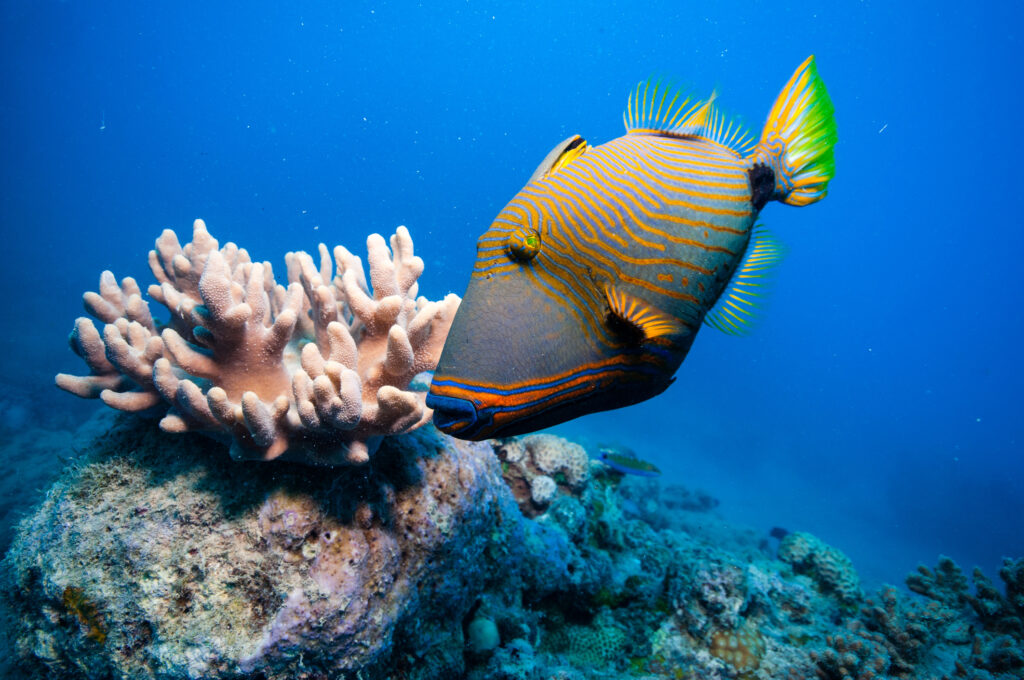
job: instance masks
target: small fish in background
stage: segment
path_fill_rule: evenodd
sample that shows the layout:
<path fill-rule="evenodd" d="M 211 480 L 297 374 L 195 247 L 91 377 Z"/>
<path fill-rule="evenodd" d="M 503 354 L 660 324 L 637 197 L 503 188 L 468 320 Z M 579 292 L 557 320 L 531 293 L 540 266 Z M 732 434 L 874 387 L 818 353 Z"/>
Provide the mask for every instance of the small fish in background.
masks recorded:
<path fill-rule="evenodd" d="M 831 101 L 811 56 L 798 67 L 776 99 L 758 142 L 717 110 L 714 96 L 695 101 L 658 79 L 639 84 L 630 97 L 624 117 L 627 134 L 595 147 L 576 134 L 556 146 L 477 242 L 477 256 L 469 284 L 452 325 L 426 400 L 438 428 L 454 437 L 476 440 L 528 433 L 590 413 L 631 405 L 658 395 L 669 386 L 703 323 L 729 334 L 745 334 L 764 295 L 766 278 L 785 250 L 769 233 L 754 225 L 762 209 L 770 200 L 803 207 L 823 199 L 834 173 L 835 126 Z"/>
<path fill-rule="evenodd" d="M 774 527 L 769 531 L 769 536 L 776 539 L 780 541 L 792 532 L 784 528 L 780 527 Z"/>
<path fill-rule="evenodd" d="M 661 470 L 651 463 L 641 459 L 631 450 L 622 446 L 615 447 L 603 446 L 598 449 L 599 454 L 598 459 L 613 470 L 622 474 L 646 477 L 657 477 L 661 475 Z"/>

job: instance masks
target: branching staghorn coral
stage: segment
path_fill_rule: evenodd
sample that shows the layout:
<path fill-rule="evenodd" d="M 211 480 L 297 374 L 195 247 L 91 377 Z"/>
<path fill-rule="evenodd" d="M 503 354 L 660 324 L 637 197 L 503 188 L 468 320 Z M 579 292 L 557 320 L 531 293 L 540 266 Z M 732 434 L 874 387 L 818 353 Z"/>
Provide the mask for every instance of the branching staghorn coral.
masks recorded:
<path fill-rule="evenodd" d="M 57 375 L 57 386 L 82 398 L 98 398 L 113 408 L 137 413 L 166 403 L 170 406 L 159 427 L 168 432 L 203 431 L 230 443 L 234 458 L 286 458 L 319 464 L 365 463 L 383 436 L 412 430 L 431 419 L 422 393 L 407 390 L 415 375 L 435 367 L 460 299 L 452 293 L 437 303 L 416 295 L 424 261 L 413 254 L 413 242 L 405 227 L 399 227 L 388 244 L 376 233 L 367 239 L 371 291 L 360 259 L 341 246 L 334 248 L 334 266 L 325 245 L 319 245 L 320 264 L 304 251 L 286 254 L 288 286 L 276 285 L 270 263 L 251 262 L 248 253 L 231 242 L 220 248 L 201 219 L 194 222 L 192 242 L 182 247 L 173 231 L 164 230 L 149 255 L 149 265 L 158 283 L 149 287 L 149 296 L 166 307 L 172 316 L 166 325 L 155 322 L 137 284 L 130 276 L 118 284 L 112 272 L 102 272 L 99 291 L 84 294 L 85 309 L 104 325 L 100 328 L 88 317 L 77 318 L 70 340 L 71 347 L 90 367 L 90 376 Z"/>

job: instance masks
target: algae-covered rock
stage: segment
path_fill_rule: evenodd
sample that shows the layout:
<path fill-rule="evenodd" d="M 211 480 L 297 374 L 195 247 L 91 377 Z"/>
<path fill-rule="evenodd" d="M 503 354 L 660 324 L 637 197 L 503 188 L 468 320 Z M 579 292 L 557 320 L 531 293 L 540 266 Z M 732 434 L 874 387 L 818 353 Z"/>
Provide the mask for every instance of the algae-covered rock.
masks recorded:
<path fill-rule="evenodd" d="M 163 436 L 148 425 L 126 420 L 94 444 L 89 461 L 64 473 L 35 513 L 24 520 L 5 563 L 6 597 L 17 618 L 13 633 L 22 676 L 55 678 L 217 678 L 254 677 L 269 678 L 343 677 L 360 670 L 369 679 L 386 664 L 409 662 L 390 659 L 396 637 L 405 649 L 428 648 L 448 638 L 455 653 L 414 661 L 423 678 L 462 673 L 462 620 L 498 564 L 484 553 L 493 535 L 521 535 L 507 544 L 519 551 L 524 522 L 501 478 L 501 470 L 488 445 L 455 441 L 429 431 L 389 440 L 370 465 L 326 471 L 291 465 L 239 466 L 203 438 Z M 519 559 L 501 565 L 502 578 L 514 576 Z"/>
<path fill-rule="evenodd" d="M 610 479 L 597 467 L 586 486 L 569 494 L 562 487 L 546 509 L 523 505 L 502 480 L 511 441 L 473 444 L 447 439 L 429 428 L 388 440 L 368 464 L 324 470 L 288 464 L 238 465 L 207 439 L 165 435 L 136 419 L 100 423 L 35 511 L 23 521 L 3 566 L 0 599 L 14 664 L 0 656 L 0 676 L 32 679 L 433 680 L 606 680 L 627 677 L 662 680 L 882 677 L 915 679 L 957 677 L 1008 680 L 1022 677 L 1024 560 L 1008 560 L 1000 572 L 1003 589 L 975 569 L 972 591 L 962 570 L 947 558 L 907 579 L 915 595 L 890 587 L 863 598 L 852 566 L 840 551 L 803 532 L 786 536 L 776 560 L 756 532 L 731 526 L 710 509 L 679 507 L 684 492 L 661 493 L 656 480 Z"/>

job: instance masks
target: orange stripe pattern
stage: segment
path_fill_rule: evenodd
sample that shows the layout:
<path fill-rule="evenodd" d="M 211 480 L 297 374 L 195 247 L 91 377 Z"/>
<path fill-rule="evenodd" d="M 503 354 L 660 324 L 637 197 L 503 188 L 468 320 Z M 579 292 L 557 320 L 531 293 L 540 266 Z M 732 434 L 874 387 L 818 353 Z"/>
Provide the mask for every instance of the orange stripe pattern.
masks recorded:
<path fill-rule="evenodd" d="M 663 311 L 693 331 L 717 298 L 746 247 L 754 217 L 747 168 L 739 154 L 725 146 L 704 139 L 632 133 L 591 149 L 553 172 L 527 185 L 506 207 L 478 242 L 478 255 L 472 276 L 476 279 L 518 275 L 530 276 L 540 293 L 569 308 L 598 353 L 616 352 L 622 344 L 604 322 L 610 303 L 605 289 L 611 286 Z M 524 232 L 538 234 L 543 245 L 525 269 L 521 261 L 507 255 L 518 247 Z"/>

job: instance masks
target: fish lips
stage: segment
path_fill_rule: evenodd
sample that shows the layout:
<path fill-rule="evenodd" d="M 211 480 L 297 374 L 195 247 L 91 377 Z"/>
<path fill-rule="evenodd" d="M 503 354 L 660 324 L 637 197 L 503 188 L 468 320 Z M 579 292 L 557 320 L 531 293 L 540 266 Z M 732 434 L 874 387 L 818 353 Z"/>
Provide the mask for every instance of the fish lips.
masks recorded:
<path fill-rule="evenodd" d="M 447 434 L 464 439 L 474 439 L 474 435 L 480 432 L 485 426 L 489 425 L 492 419 L 486 412 L 482 417 L 474 404 L 469 400 L 450 396 L 438 395 L 431 391 L 426 395 L 426 405 L 433 410 L 433 420 L 436 427 Z"/>

